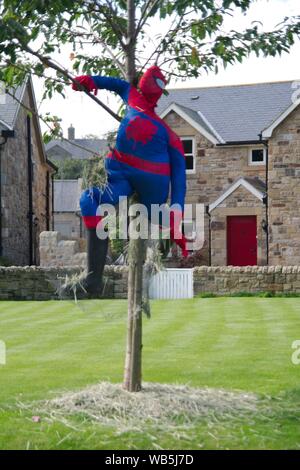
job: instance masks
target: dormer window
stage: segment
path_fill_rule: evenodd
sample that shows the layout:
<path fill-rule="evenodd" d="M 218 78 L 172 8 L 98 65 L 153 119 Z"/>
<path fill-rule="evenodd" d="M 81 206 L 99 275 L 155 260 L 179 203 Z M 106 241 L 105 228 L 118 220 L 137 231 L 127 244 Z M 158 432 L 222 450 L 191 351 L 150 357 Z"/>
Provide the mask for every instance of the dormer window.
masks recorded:
<path fill-rule="evenodd" d="M 249 165 L 265 165 L 266 161 L 266 149 L 264 148 L 250 148 L 249 151 Z"/>

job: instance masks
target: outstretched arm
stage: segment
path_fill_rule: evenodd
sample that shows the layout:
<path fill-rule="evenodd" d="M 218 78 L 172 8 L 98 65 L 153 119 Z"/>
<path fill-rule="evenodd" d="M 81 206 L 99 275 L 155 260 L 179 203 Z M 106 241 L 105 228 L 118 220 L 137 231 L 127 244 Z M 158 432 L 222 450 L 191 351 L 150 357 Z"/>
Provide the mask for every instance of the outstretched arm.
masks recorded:
<path fill-rule="evenodd" d="M 76 77 L 76 81 L 83 85 L 89 91 L 95 90 L 95 94 L 97 94 L 97 89 L 105 89 L 117 93 L 122 99 L 126 104 L 128 101 L 128 97 L 130 88 L 130 84 L 126 81 L 118 78 L 102 76 L 97 75 L 97 76 L 84 75 Z M 78 88 L 73 83 L 72 88 L 76 91 L 78 91 Z"/>
<path fill-rule="evenodd" d="M 118 78 L 102 76 L 92 76 L 92 78 L 95 84 L 98 89 L 104 89 L 115 92 L 116 93 L 121 97 L 123 101 L 127 103 L 130 86 L 129 82 L 126 81 Z"/>

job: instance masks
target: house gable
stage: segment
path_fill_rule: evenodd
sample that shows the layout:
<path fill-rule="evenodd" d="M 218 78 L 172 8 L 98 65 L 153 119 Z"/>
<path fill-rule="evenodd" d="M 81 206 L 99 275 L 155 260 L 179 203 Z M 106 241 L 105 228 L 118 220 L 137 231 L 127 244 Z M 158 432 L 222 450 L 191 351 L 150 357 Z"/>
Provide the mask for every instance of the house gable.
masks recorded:
<path fill-rule="evenodd" d="M 221 142 L 217 138 L 209 128 L 209 124 L 206 122 L 204 120 L 200 115 L 193 111 L 178 105 L 176 103 L 172 103 L 159 115 L 163 120 L 169 113 L 174 112 L 178 115 L 194 129 L 199 133 L 205 137 L 209 142 L 215 145 Z"/>
<path fill-rule="evenodd" d="M 250 178 L 245 178 L 241 177 L 222 193 L 220 197 L 215 200 L 214 202 L 209 205 L 209 212 L 213 211 L 217 207 L 227 198 L 235 191 L 239 188 L 243 187 L 244 188 L 251 193 L 256 197 L 257 197 L 262 203 L 265 195 L 264 188 L 264 184 L 259 180 L 255 180 L 259 183 L 256 185 L 254 178 L 251 182 Z"/>
<path fill-rule="evenodd" d="M 49 157 L 53 159 L 63 160 L 66 159 L 71 159 L 73 155 L 64 148 L 57 143 L 56 145 L 55 145 L 47 151 L 48 158 Z"/>
<path fill-rule="evenodd" d="M 284 112 L 280 114 L 274 122 L 267 128 L 263 130 L 262 134 L 262 138 L 267 139 L 271 138 L 275 129 L 287 118 L 295 111 L 300 104 L 300 99 L 298 99 L 287 108 Z"/>
<path fill-rule="evenodd" d="M 5 129 L 8 130 L 13 130 L 7 123 L 0 119 L 0 129 L 1 131 L 3 127 Z"/>

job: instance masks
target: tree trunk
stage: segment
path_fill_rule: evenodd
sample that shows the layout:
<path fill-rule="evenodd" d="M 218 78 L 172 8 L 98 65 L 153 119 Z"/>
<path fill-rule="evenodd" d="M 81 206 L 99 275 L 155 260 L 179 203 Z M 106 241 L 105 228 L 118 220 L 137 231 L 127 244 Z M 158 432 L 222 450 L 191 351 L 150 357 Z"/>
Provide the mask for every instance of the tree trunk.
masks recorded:
<path fill-rule="evenodd" d="M 130 239 L 129 244 L 129 254 L 128 259 L 129 263 L 128 286 L 128 315 L 127 338 L 123 388 L 133 393 L 141 390 L 142 384 L 142 307 L 143 285 L 143 267 L 145 259 L 146 247 L 146 241 L 141 239 Z M 128 81 L 133 84 L 136 77 L 135 62 L 135 42 L 134 38 L 135 32 L 135 9 L 134 0 L 127 0 L 128 21 L 127 34 L 127 43 L 126 64 Z"/>
<path fill-rule="evenodd" d="M 127 39 L 126 44 L 127 42 L 126 55 L 126 67 L 127 79 L 133 85 L 136 77 L 135 56 L 135 38 L 134 40 L 135 32 L 135 9 L 134 0 L 127 0 L 127 16 L 128 14 L 127 23 Z"/>
<path fill-rule="evenodd" d="M 128 296 L 128 314 L 127 337 L 127 343 L 123 386 L 127 391 L 134 392 L 140 391 L 142 386 L 142 307 L 143 285 L 143 265 L 145 260 L 146 240 L 139 239 L 130 241 L 129 252 Z"/>

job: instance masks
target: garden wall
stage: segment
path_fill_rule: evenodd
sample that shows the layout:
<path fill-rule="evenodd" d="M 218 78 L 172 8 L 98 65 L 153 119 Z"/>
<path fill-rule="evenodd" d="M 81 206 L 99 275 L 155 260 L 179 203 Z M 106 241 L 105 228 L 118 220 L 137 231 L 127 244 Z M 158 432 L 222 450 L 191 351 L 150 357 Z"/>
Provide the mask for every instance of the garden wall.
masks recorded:
<path fill-rule="evenodd" d="M 244 292 L 256 293 L 261 292 L 284 293 L 300 293 L 300 266 L 238 267 L 213 267 L 201 266 L 194 269 L 194 295 L 202 293 L 212 293 L 220 295 Z M 0 300 L 8 299 L 37 300 L 60 299 L 59 289 L 67 277 L 82 271 L 80 267 L 68 268 L 38 267 L 33 266 L 29 267 L 0 267 Z M 105 266 L 105 286 L 103 297 L 108 298 L 127 298 L 127 278 L 128 268 L 124 266 Z"/>
<path fill-rule="evenodd" d="M 64 284 L 67 275 L 69 277 L 82 271 L 81 267 L 67 268 L 55 268 L 51 267 L 47 268 L 43 267 L 28 266 L 26 267 L 0 267 L 0 300 L 8 299 L 23 300 L 43 300 L 67 298 L 60 295 L 60 287 Z M 127 298 L 127 267 L 106 266 L 104 273 L 104 290 L 103 297 L 108 298 Z"/>
<path fill-rule="evenodd" d="M 300 266 L 256 266 L 234 267 L 227 266 L 225 267 L 213 267 L 201 266 L 194 269 L 194 295 L 205 292 L 215 293 L 220 295 L 244 292 L 257 293 L 261 292 L 284 293 L 300 293 Z"/>

